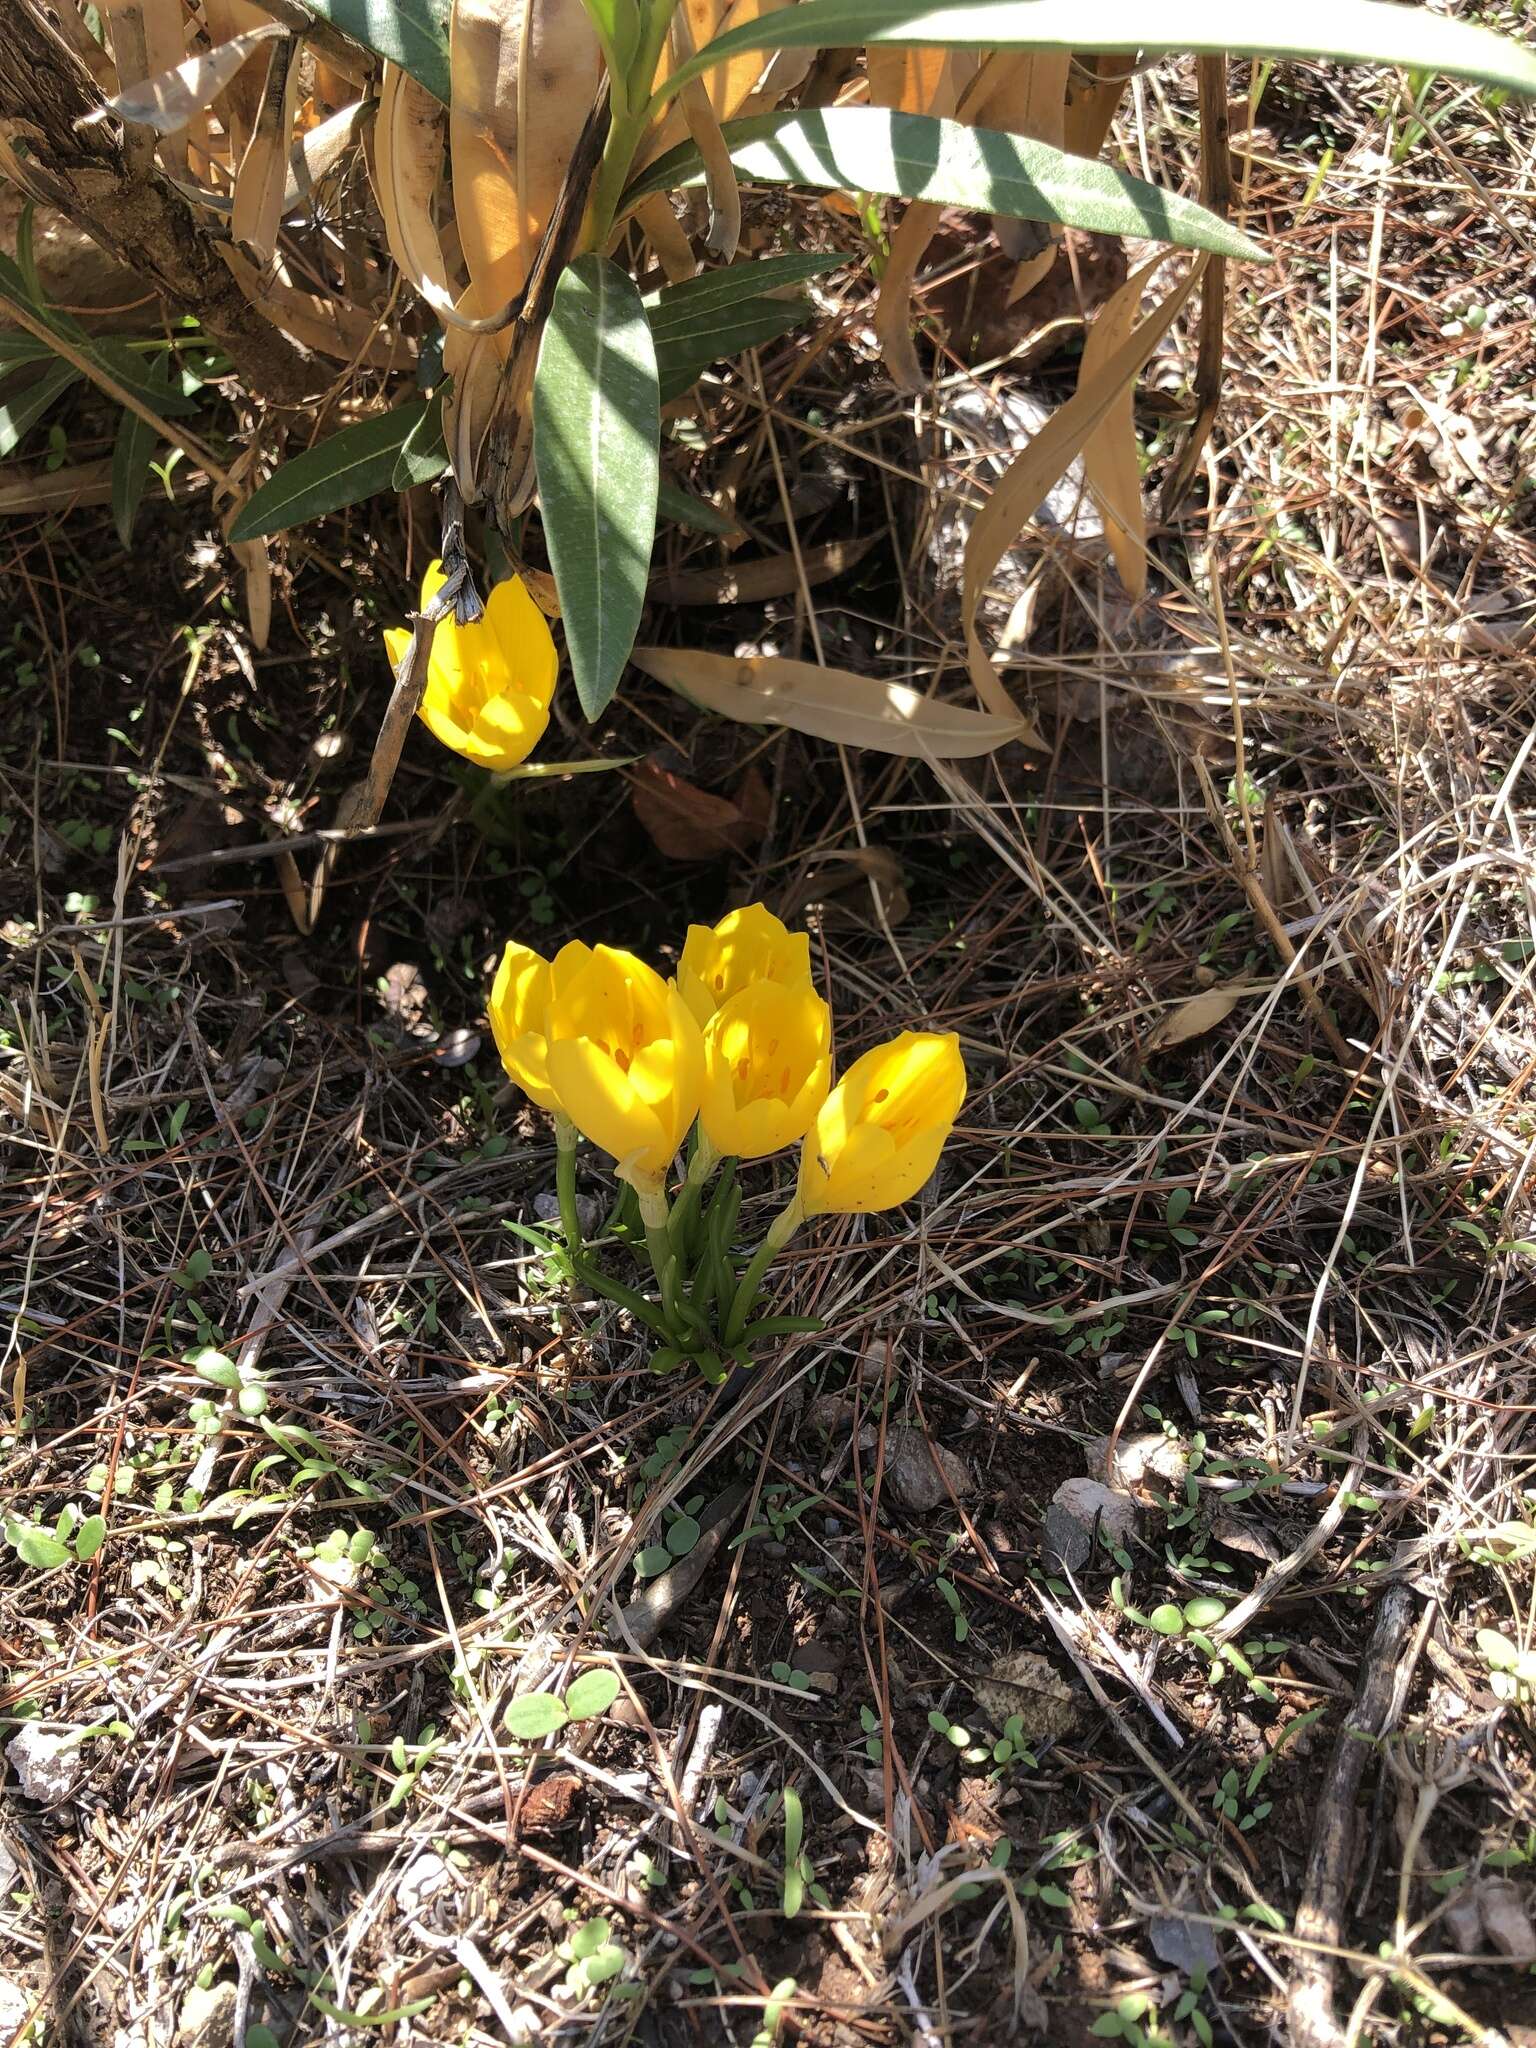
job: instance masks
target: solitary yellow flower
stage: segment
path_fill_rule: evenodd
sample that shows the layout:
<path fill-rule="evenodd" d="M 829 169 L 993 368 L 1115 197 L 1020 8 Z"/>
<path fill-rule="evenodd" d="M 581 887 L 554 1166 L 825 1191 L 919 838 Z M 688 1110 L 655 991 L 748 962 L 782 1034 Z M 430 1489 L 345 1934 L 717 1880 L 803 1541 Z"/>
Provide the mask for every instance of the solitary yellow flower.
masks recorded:
<path fill-rule="evenodd" d="M 521 765 L 545 731 L 558 670 L 558 655 L 546 621 L 519 578 L 514 576 L 493 586 L 480 619 L 461 627 L 450 614 L 436 624 L 419 716 L 441 742 L 465 758 L 494 771 L 506 771 Z M 413 637 L 404 629 L 388 629 L 384 636 L 391 665 L 398 670 Z M 433 561 L 423 578 L 420 603 L 424 610 L 446 580 L 441 561 Z"/>
<path fill-rule="evenodd" d="M 914 1196 L 932 1174 L 965 1096 L 966 1076 L 956 1035 L 906 1032 L 862 1056 L 832 1090 L 804 1141 L 797 1204 L 805 1215 L 880 1211 L 899 1205 Z"/>
<path fill-rule="evenodd" d="M 678 987 L 702 1028 L 716 1011 L 750 984 L 774 981 L 790 987 L 810 986 L 811 974 L 808 934 L 789 932 L 780 920 L 759 903 L 730 912 L 713 929 L 697 925 L 689 926 L 679 966 Z"/>
<path fill-rule="evenodd" d="M 508 1076 L 541 1108 L 556 1113 L 560 1107 L 548 1075 L 548 1015 L 556 984 L 571 979 L 590 958 L 590 949 L 577 941 L 565 945 L 552 963 L 522 943 L 508 942 L 498 967 L 489 999 L 489 1017 L 497 1049 Z"/>
<path fill-rule="evenodd" d="M 698 1111 L 703 1079 L 702 1039 L 697 1023 L 676 990 L 631 953 L 599 945 L 578 963 L 575 945 L 565 948 L 552 967 L 552 994 L 547 1013 L 547 1075 L 561 1110 L 583 1135 L 617 1160 L 619 1173 L 643 1190 L 658 1191 Z"/>
<path fill-rule="evenodd" d="M 779 1150 L 802 1138 L 825 1100 L 830 1082 L 831 1016 L 827 1004 L 808 983 L 790 987 L 775 981 L 754 981 L 730 998 L 711 1018 L 704 1031 L 704 1078 L 700 1117 L 704 1134 L 716 1153 L 753 1159 Z"/>

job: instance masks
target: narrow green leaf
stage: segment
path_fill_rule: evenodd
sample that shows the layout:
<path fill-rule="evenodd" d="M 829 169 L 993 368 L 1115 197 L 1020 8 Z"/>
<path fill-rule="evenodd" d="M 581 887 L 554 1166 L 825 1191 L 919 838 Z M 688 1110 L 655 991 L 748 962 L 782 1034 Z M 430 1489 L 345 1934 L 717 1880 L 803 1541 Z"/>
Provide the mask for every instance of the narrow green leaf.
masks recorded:
<path fill-rule="evenodd" d="M 113 379 L 136 397 L 168 417 L 189 415 L 197 408 L 188 396 L 154 385 L 143 370 L 140 357 L 122 341 L 112 337 L 92 337 L 75 320 L 32 295 L 19 265 L 0 251 L 0 298 L 23 310 L 85 358 L 107 371 Z"/>
<path fill-rule="evenodd" d="M 398 491 L 435 481 L 448 467 L 449 459 L 442 421 L 444 400 L 452 378 L 439 384 L 428 401 L 424 414 L 402 444 L 391 475 L 391 487 Z"/>
<path fill-rule="evenodd" d="M 569 1717 L 567 1709 L 558 1697 L 551 1693 L 537 1692 L 520 1696 L 511 1702 L 505 1711 L 504 1723 L 509 1733 L 519 1740 L 538 1740 L 556 1732 L 565 1725 Z"/>
<path fill-rule="evenodd" d="M 815 309 L 809 299 L 798 295 L 788 298 L 761 298 L 701 316 L 693 326 L 672 332 L 666 339 L 656 332 L 656 357 L 661 401 L 665 403 L 689 390 L 711 363 L 776 339 L 810 317 Z"/>
<path fill-rule="evenodd" d="M 60 359 L 51 359 L 37 376 L 23 386 L 9 391 L 0 402 L 0 460 L 11 455 L 25 436 L 60 395 L 81 376 L 71 363 Z"/>
<path fill-rule="evenodd" d="M 328 22 L 348 39 L 397 64 L 446 105 L 450 100 L 449 30 L 450 0 L 310 0 L 310 12 Z"/>
<path fill-rule="evenodd" d="M 661 520 L 697 531 L 724 537 L 738 530 L 731 520 L 717 509 L 675 483 L 663 478 L 658 487 L 658 515 Z"/>
<path fill-rule="evenodd" d="M 280 532 L 367 498 L 390 487 L 401 450 L 426 413 L 427 401 L 420 397 L 390 411 L 346 427 L 285 463 L 247 501 L 230 529 L 231 541 L 244 541 Z"/>
<path fill-rule="evenodd" d="M 968 0 L 952 5 L 917 5 L 914 0 L 803 0 L 725 32 L 667 78 L 659 100 L 738 52 L 789 47 L 838 48 L 874 43 L 910 46 L 1164 53 L 1217 52 L 1283 58 L 1376 62 L 1453 75 L 1536 95 L 1536 54 L 1486 28 L 1391 0 L 1291 0 L 1285 8 L 1235 9 L 1229 0 L 1106 0 Z"/>
<path fill-rule="evenodd" d="M 804 282 L 849 262 L 847 252 L 835 251 L 796 251 L 768 258 L 744 261 L 706 271 L 648 294 L 644 301 L 655 332 L 697 316 L 704 310 L 712 311 L 762 297 L 771 291 Z"/>
<path fill-rule="evenodd" d="M 803 1805 L 797 1790 L 792 1786 L 786 1785 L 784 1789 L 784 1814 L 785 1856 L 786 1868 L 795 1864 L 798 1860 L 803 1842 Z"/>
<path fill-rule="evenodd" d="M 738 175 L 745 183 L 786 183 L 914 198 L 1008 216 L 1065 224 L 1102 233 L 1143 237 L 1238 258 L 1265 258 L 1261 246 L 1199 205 L 1105 164 L 1092 162 L 1018 135 L 869 106 L 778 112 L 725 124 L 722 133 Z M 697 147 L 689 141 L 653 162 L 625 195 L 627 206 L 656 191 L 701 181 L 704 173 Z M 801 0 L 801 5 L 779 11 L 794 16 L 817 0 Z"/>
<path fill-rule="evenodd" d="M 559 281 L 542 341 L 534 387 L 534 451 L 545 537 L 556 582 L 577 694 L 588 719 L 595 720 L 613 696 L 635 637 L 643 605 L 655 531 L 659 476 L 660 404 L 656 356 L 646 312 L 632 279 L 614 264 L 592 253 L 571 264 Z"/>
<path fill-rule="evenodd" d="M 620 1692 L 620 1682 L 616 1673 L 604 1666 L 585 1670 L 572 1684 L 564 1695 L 564 1708 L 571 1721 L 593 1718 L 607 1711 Z"/>
<path fill-rule="evenodd" d="M 130 545 L 137 512 L 149 475 L 149 464 L 157 443 L 156 431 L 136 413 L 123 408 L 113 449 L 111 484 L 111 504 L 115 527 L 124 549 Z M 169 352 L 152 359 L 149 374 L 158 387 L 169 389 L 170 357 Z"/>

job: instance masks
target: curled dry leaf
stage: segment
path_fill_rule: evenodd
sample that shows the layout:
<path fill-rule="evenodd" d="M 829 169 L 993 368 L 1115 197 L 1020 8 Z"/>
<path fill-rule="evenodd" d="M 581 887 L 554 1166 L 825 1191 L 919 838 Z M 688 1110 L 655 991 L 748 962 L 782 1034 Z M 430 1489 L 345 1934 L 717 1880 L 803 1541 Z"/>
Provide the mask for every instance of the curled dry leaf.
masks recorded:
<path fill-rule="evenodd" d="M 251 58 L 234 74 L 216 100 L 215 110 L 225 131 L 229 164 L 234 165 L 240 162 L 252 136 L 259 113 L 265 67 Z M 211 40 L 216 44 L 227 43 L 271 22 L 272 17 L 253 0 L 203 0 L 203 17 Z"/>
<path fill-rule="evenodd" d="M 1000 717 L 1018 714 L 981 640 L 977 625 L 978 612 L 994 570 L 1056 481 L 1065 473 L 1126 385 L 1133 381 L 1186 302 L 1208 259 L 1202 254 L 1196 258 L 1182 281 L 1104 362 L 1092 382 L 1081 381 L 1072 399 L 1062 406 L 1011 463 L 973 523 L 966 550 L 962 581 L 962 617 L 970 676 L 980 701 Z"/>
<path fill-rule="evenodd" d="M 445 157 L 444 111 L 438 99 L 399 65 L 384 63 L 372 163 L 373 181 L 390 251 L 401 272 L 447 327 L 473 334 L 491 333 L 508 323 L 508 306 L 478 318 L 463 308 L 479 301 L 473 294 L 460 294 L 450 282 L 447 262 L 436 220 L 436 200 Z"/>
<path fill-rule="evenodd" d="M 1140 483 L 1139 450 L 1135 432 L 1132 378 L 1119 387 L 1099 422 L 1084 442 L 1082 455 L 1086 485 L 1103 518 L 1106 537 L 1123 585 L 1134 600 L 1145 595 L 1147 577 L 1146 523 Z M 1091 386 L 1105 364 L 1128 340 L 1149 279 L 1164 259 L 1161 251 L 1118 289 L 1090 322 L 1079 369 L 1078 387 Z"/>
<path fill-rule="evenodd" d="M 812 588 L 845 573 L 865 557 L 880 535 L 875 533 L 850 541 L 839 541 L 801 550 L 799 558 L 789 553 L 732 562 L 709 568 L 660 572 L 649 581 L 648 594 L 654 599 L 675 605 L 732 604 L 754 602 L 795 592 L 803 583 Z"/>
<path fill-rule="evenodd" d="M 300 84 L 300 42 L 288 35 L 272 47 L 256 127 L 236 174 L 231 226 L 234 242 L 247 246 L 264 266 L 274 256 L 288 178 L 289 149 L 294 132 Z"/>
<path fill-rule="evenodd" d="M 275 22 L 267 22 L 129 87 L 107 101 L 89 120 L 98 121 L 110 116 L 145 125 L 164 135 L 184 129 L 193 114 L 207 109 L 263 43 L 287 32 Z"/>
<path fill-rule="evenodd" d="M 1150 1053 L 1171 1047 L 1203 1035 L 1225 1020 L 1246 993 L 1241 989 L 1219 987 L 1204 991 L 1186 1000 L 1161 1019 L 1146 1041 L 1146 1050 Z"/>
<path fill-rule="evenodd" d="M 883 924 L 893 928 L 905 922 L 911 908 L 900 861 L 888 848 L 878 847 L 851 847 L 817 866 L 787 893 L 779 912 L 788 923 L 800 922 L 813 908 L 824 927 L 866 930 Z"/>
<path fill-rule="evenodd" d="M 908 758 L 927 759 L 977 758 L 1015 740 L 1031 740 L 1035 727 L 1017 715 L 995 717 L 925 697 L 906 685 L 778 657 L 730 657 L 697 650 L 637 646 L 630 659 L 643 672 L 709 711 L 749 724 L 788 727 L 814 737 Z"/>
<path fill-rule="evenodd" d="M 770 820 L 772 799 L 757 769 L 749 768 L 734 798 L 711 794 L 669 771 L 653 756 L 638 763 L 631 784 L 631 801 L 637 817 L 660 852 L 668 858 L 683 861 L 707 860 L 745 851 L 762 839 Z"/>

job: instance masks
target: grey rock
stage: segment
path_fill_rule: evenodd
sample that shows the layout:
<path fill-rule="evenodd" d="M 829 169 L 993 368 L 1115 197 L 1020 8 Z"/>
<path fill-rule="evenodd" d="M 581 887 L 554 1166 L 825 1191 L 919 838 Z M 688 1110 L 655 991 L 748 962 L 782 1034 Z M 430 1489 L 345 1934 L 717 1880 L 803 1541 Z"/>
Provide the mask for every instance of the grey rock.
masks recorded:
<path fill-rule="evenodd" d="M 1091 1478 L 1072 1478 L 1060 1484 L 1045 1514 L 1043 1526 L 1042 1549 L 1046 1566 L 1076 1572 L 1088 1564 L 1093 1554 L 1095 1528 L 1100 1528 L 1111 1540 L 1124 1545 L 1136 1535 L 1139 1523 L 1138 1509 L 1129 1497 Z"/>

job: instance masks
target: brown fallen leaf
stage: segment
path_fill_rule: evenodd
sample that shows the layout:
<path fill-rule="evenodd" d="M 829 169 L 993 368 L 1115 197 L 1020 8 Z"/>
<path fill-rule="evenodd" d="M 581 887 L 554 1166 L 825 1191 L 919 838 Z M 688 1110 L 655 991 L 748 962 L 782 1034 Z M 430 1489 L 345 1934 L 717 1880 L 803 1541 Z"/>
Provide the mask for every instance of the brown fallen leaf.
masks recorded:
<path fill-rule="evenodd" d="M 884 847 L 850 848 L 819 864 L 789 891 L 778 912 L 789 924 L 798 923 L 813 905 L 819 912 L 822 924 L 830 928 L 862 930 L 879 927 L 880 920 L 873 898 L 877 889 L 887 925 L 894 927 L 904 922 L 910 910 L 910 899 L 904 885 L 901 865 L 896 856 Z"/>
<path fill-rule="evenodd" d="M 1160 1020 L 1146 1041 L 1146 1052 L 1160 1051 L 1203 1035 L 1225 1020 L 1242 997 L 1244 991 L 1228 987 L 1206 990 L 1186 1000 Z"/>
<path fill-rule="evenodd" d="M 647 592 L 653 599 L 674 605 L 696 605 L 756 602 L 792 593 L 800 587 L 802 566 L 805 585 L 815 587 L 843 574 L 861 561 L 881 535 L 873 533 L 851 541 L 837 541 L 801 550 L 799 560 L 789 552 L 706 568 L 663 572 L 651 578 Z"/>
<path fill-rule="evenodd" d="M 733 798 L 709 793 L 668 770 L 653 756 L 638 763 L 631 782 L 631 800 L 636 816 L 662 855 L 678 861 L 710 860 L 728 853 L 742 853 L 763 838 L 770 820 L 771 796 L 756 767 L 749 768 Z"/>

